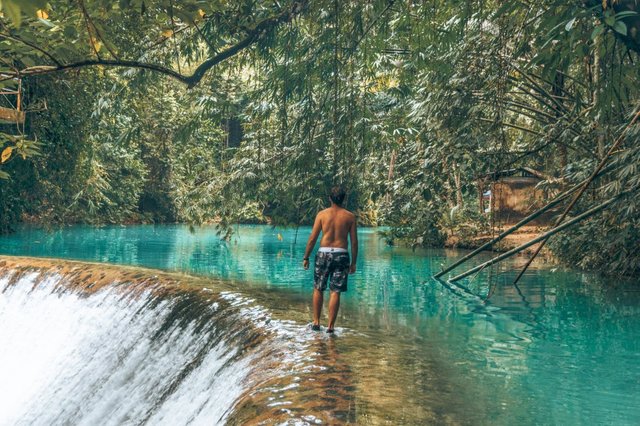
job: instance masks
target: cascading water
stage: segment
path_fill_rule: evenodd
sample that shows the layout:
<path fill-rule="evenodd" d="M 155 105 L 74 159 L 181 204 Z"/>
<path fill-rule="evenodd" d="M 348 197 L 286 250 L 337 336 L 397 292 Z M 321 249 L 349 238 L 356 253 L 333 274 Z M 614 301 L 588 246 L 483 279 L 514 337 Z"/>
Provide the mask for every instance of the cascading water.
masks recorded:
<path fill-rule="evenodd" d="M 300 333 L 299 326 L 271 319 L 266 311 L 247 299 L 234 293 L 213 291 L 205 288 L 185 288 L 179 283 L 161 283 L 162 279 L 137 273 L 118 277 L 105 276 L 103 269 L 90 266 L 63 271 L 56 269 L 17 269 L 0 263 L 0 425 L 42 425 L 63 424 L 86 425 L 157 424 L 235 424 L 234 411 L 243 407 L 284 420 L 295 418 L 295 403 L 285 396 L 287 388 L 294 388 L 305 368 L 304 342 L 292 337 Z M 307 419 L 317 419 L 307 412 Z"/>

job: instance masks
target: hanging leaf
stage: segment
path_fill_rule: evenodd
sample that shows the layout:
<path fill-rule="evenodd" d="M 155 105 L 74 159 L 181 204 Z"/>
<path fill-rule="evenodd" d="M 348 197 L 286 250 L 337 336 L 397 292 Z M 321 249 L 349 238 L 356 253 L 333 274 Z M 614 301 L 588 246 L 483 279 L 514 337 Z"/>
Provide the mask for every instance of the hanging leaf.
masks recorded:
<path fill-rule="evenodd" d="M 569 21 L 565 26 L 565 30 L 568 31 L 570 31 L 571 30 L 573 26 L 576 21 L 576 17 L 575 17 Z"/>
<path fill-rule="evenodd" d="M 614 25 L 613 24 L 613 29 L 617 32 L 625 36 L 627 35 L 627 27 L 625 23 L 621 21 L 616 21 Z"/>
<path fill-rule="evenodd" d="M 638 12 L 632 11 L 623 11 L 615 14 L 617 15 L 615 15 L 616 20 L 620 20 L 630 16 L 637 16 L 638 14 Z"/>
<path fill-rule="evenodd" d="M 0 156 L 0 163 L 5 163 L 10 157 L 12 153 L 13 149 L 13 147 L 8 147 L 3 150 L 1 155 Z"/>

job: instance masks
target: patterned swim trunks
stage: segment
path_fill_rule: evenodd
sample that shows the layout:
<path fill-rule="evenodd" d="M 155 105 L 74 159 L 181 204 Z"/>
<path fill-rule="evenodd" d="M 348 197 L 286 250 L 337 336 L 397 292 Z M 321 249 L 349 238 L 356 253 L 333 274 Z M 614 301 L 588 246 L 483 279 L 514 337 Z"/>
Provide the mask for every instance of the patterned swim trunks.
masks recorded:
<path fill-rule="evenodd" d="M 347 292 L 347 283 L 350 264 L 350 258 L 348 252 L 330 252 L 318 251 L 315 258 L 314 277 L 314 288 L 324 292 L 327 286 L 327 281 L 329 281 L 329 287 L 332 292 Z"/>

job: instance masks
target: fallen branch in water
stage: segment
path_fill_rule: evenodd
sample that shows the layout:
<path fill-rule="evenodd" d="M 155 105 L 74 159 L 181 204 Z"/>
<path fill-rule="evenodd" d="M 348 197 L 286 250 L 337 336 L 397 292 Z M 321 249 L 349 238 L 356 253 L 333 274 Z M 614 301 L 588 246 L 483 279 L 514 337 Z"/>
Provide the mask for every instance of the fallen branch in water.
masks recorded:
<path fill-rule="evenodd" d="M 573 207 L 584 193 L 590 184 L 605 166 L 611 156 L 622 142 L 628 130 L 637 122 L 640 117 L 640 109 L 637 109 L 631 120 L 624 129 L 589 177 L 582 186 L 569 205 L 565 209 L 561 216 L 557 220 L 553 226 L 557 228 L 567 216 Z M 540 244 L 520 272 L 514 281 L 514 284 L 516 284 L 542 249 L 549 237 L 554 234 L 549 234 L 542 239 Z"/>
<path fill-rule="evenodd" d="M 607 207 L 622 197 L 632 192 L 633 191 L 625 191 L 597 206 L 577 216 L 569 221 L 557 226 L 532 240 L 504 253 L 458 275 L 453 277 L 449 281 L 453 282 L 457 281 L 500 261 L 512 256 L 541 241 L 545 241 L 551 236 L 599 212 Z"/>

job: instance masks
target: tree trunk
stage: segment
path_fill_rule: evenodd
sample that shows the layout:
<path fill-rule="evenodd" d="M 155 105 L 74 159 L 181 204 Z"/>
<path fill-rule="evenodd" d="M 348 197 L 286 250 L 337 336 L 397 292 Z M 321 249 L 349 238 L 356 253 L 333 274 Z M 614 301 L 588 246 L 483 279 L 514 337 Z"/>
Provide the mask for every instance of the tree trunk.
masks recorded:
<path fill-rule="evenodd" d="M 459 170 L 459 168 L 454 165 L 453 169 L 454 171 L 454 178 L 456 194 L 456 204 L 459 209 L 461 209 L 464 207 L 464 203 L 462 191 L 461 174 Z"/>
<path fill-rule="evenodd" d="M 478 179 L 477 184 L 478 198 L 479 206 L 479 210 L 480 214 L 484 214 L 484 209 L 485 211 L 483 198 L 484 188 L 484 180 L 482 179 Z"/>
<path fill-rule="evenodd" d="M 395 149 L 393 149 L 391 155 L 390 159 L 388 175 L 388 179 L 389 183 L 392 181 L 394 174 L 394 168 L 397 154 Z"/>

